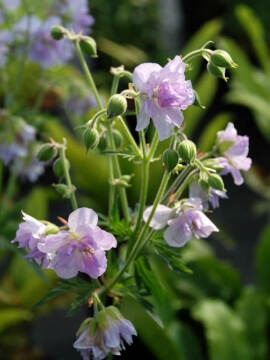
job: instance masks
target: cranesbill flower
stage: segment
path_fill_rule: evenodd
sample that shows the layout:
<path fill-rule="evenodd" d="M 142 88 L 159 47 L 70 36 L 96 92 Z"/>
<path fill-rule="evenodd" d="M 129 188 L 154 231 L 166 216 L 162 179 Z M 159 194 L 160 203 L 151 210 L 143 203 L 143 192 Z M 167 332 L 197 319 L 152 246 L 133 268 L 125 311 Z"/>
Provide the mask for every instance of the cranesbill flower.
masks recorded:
<path fill-rule="evenodd" d="M 18 248 L 24 248 L 28 253 L 25 257 L 29 259 L 34 260 L 40 265 L 44 268 L 48 267 L 50 259 L 53 257 L 51 253 L 46 254 L 41 252 L 38 248 L 38 244 L 43 243 L 45 239 L 46 225 L 27 214 L 23 213 L 23 218 L 24 222 L 19 225 L 19 228 L 16 233 L 16 236 L 12 243 L 17 242 L 19 243 Z"/>
<path fill-rule="evenodd" d="M 194 183 L 190 186 L 189 191 L 189 197 L 192 198 L 198 198 L 200 199 L 202 203 L 203 209 L 208 210 L 209 208 L 209 202 L 213 209 L 220 207 L 219 206 L 219 200 L 220 198 L 225 199 L 229 198 L 228 197 L 224 191 L 218 190 L 211 188 L 210 189 L 209 194 L 204 191 L 201 186 L 195 183 Z"/>
<path fill-rule="evenodd" d="M 217 144 L 219 147 L 222 157 L 217 159 L 224 168 L 220 174 L 225 175 L 231 173 L 232 176 L 236 185 L 241 185 L 243 182 L 243 178 L 241 174 L 240 170 L 249 171 L 252 161 L 249 157 L 247 157 L 249 149 L 249 140 L 248 136 L 242 136 L 238 135 L 233 123 L 229 123 L 224 131 L 219 131 L 217 135 Z"/>
<path fill-rule="evenodd" d="M 132 337 L 138 335 L 132 323 L 128 320 L 124 318 L 117 308 L 111 306 L 99 312 L 95 318 L 90 318 L 85 321 L 80 328 L 77 334 L 78 338 L 73 345 L 80 353 L 83 359 L 84 360 L 101 360 L 106 358 L 109 354 L 120 355 L 121 351 L 125 349 L 125 342 L 129 345 L 133 342 Z"/>
<path fill-rule="evenodd" d="M 158 132 L 160 141 L 169 137 L 172 130 L 175 126 L 179 128 L 182 124 L 183 118 L 182 110 L 184 110 L 193 103 L 195 98 L 191 82 L 185 79 L 185 63 L 181 60 L 180 56 L 176 56 L 173 60 L 168 62 L 163 68 L 159 65 L 155 63 L 145 63 L 136 67 L 133 74 L 133 82 L 137 89 L 142 93 L 141 98 L 141 106 L 136 129 L 137 131 L 145 129 L 149 124 L 151 117 Z"/>
<path fill-rule="evenodd" d="M 158 229 L 163 229 L 168 223 L 168 227 L 164 233 L 164 239 L 171 247 L 181 247 L 185 245 L 187 241 L 191 239 L 193 235 L 197 238 L 208 238 L 213 231 L 220 231 L 203 212 L 203 206 L 200 198 L 190 198 L 184 202 L 176 209 L 172 209 L 162 205 L 158 206 L 149 226 L 157 230 Z M 144 220 L 147 221 L 150 212 L 147 208 L 144 213 Z"/>
<path fill-rule="evenodd" d="M 114 236 L 103 230 L 97 226 L 98 218 L 97 214 L 91 209 L 85 208 L 80 208 L 70 213 L 68 220 L 68 230 L 63 230 L 55 235 L 50 235 L 46 237 L 44 244 L 39 244 L 39 251 L 46 253 L 55 253 L 51 266 L 60 278 L 71 278 L 76 276 L 80 272 L 87 273 L 91 278 L 96 278 L 100 276 L 105 272 L 107 265 L 105 251 L 117 246 Z"/>

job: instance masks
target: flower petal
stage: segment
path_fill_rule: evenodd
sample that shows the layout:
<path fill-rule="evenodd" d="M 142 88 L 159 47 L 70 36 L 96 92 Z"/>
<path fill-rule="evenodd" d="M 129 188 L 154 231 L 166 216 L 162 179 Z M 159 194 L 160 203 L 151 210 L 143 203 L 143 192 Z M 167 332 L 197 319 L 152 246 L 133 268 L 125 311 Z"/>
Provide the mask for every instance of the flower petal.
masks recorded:
<path fill-rule="evenodd" d="M 173 247 L 183 247 L 186 243 L 186 242 L 192 238 L 192 234 L 191 230 L 184 217 L 185 216 L 179 216 L 179 217 L 175 219 L 170 221 L 169 227 L 167 229 L 164 233 L 164 238 L 165 240 L 168 244 L 169 245 Z"/>
<path fill-rule="evenodd" d="M 96 226 L 98 221 L 98 217 L 96 213 L 91 209 L 84 207 L 80 208 L 79 208 L 71 213 L 69 216 L 68 220 L 68 224 L 71 231 L 75 232 L 76 234 L 80 234 L 80 227 L 82 227 L 85 225 L 91 225 Z"/>
<path fill-rule="evenodd" d="M 139 131 L 144 129 L 149 126 L 150 121 L 150 117 L 147 112 L 147 108 L 146 110 L 147 105 L 146 100 L 142 100 L 141 105 L 140 111 L 137 118 L 137 122 L 136 131 Z"/>
<path fill-rule="evenodd" d="M 162 205 L 158 205 L 158 206 L 150 223 L 149 226 L 156 230 L 159 230 L 165 227 L 166 226 L 171 215 L 172 211 L 169 207 Z M 147 221 L 152 210 L 153 206 L 150 206 L 144 211 L 143 216 L 144 221 L 147 222 Z"/>

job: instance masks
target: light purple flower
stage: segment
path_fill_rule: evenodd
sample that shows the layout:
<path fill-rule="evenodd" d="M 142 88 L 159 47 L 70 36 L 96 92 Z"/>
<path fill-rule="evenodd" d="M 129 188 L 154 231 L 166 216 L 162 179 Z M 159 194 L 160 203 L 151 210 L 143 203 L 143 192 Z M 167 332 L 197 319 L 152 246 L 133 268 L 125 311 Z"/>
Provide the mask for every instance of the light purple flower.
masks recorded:
<path fill-rule="evenodd" d="M 68 28 L 75 31 L 75 33 L 81 32 L 85 34 L 89 33 L 90 27 L 94 22 L 93 16 L 89 15 L 88 2 L 87 0 L 60 0 L 56 6 L 56 10 L 58 14 L 62 16 L 64 20 L 64 25 Z"/>
<path fill-rule="evenodd" d="M 35 182 L 39 177 L 39 176 L 43 174 L 45 169 L 45 164 L 44 162 L 40 162 L 36 156 L 36 154 L 31 154 L 30 152 L 30 154 L 24 157 L 18 158 L 14 166 L 14 171 L 24 180 L 28 180 L 31 182 Z"/>
<path fill-rule="evenodd" d="M 87 319 L 86 324 L 81 327 L 78 332 L 78 338 L 73 345 L 80 353 L 83 359 L 84 360 L 101 360 L 106 358 L 110 354 L 117 355 L 121 355 L 121 351 L 125 349 L 125 342 L 129 345 L 132 344 L 132 337 L 138 335 L 132 323 L 123 317 L 116 307 L 111 306 L 98 313 L 96 318 Z"/>
<path fill-rule="evenodd" d="M 203 209 L 208 210 L 209 208 L 209 202 L 211 205 L 213 209 L 214 207 L 214 209 L 219 207 L 219 198 L 227 199 L 228 197 L 224 191 L 216 190 L 212 188 L 210 188 L 210 193 L 208 194 L 202 189 L 200 185 L 194 183 L 190 186 L 189 191 L 189 197 L 192 198 L 197 198 L 201 199 Z"/>
<path fill-rule="evenodd" d="M 21 4 L 21 0 L 1 0 L 2 3 L 7 10 L 13 11 L 17 9 Z"/>
<path fill-rule="evenodd" d="M 98 227 L 97 225 L 98 219 L 97 215 L 93 210 L 86 208 L 80 208 L 69 214 L 68 223 L 69 230 L 61 231 L 57 234 L 47 236 L 44 244 L 39 244 L 39 250 L 45 253 L 55 253 L 51 265 L 59 277 L 66 278 L 71 278 L 76 276 L 80 272 L 87 273 L 91 278 L 96 278 L 100 276 L 105 272 L 107 265 L 105 251 L 117 246 L 114 236 Z"/>
<path fill-rule="evenodd" d="M 183 115 L 181 110 L 184 110 L 193 103 L 195 98 L 191 82 L 185 79 L 185 65 L 178 55 L 173 60 L 169 62 L 163 68 L 159 65 L 155 63 L 144 63 L 136 67 L 133 74 L 133 82 L 137 89 L 141 90 L 142 96 L 141 107 L 139 112 L 137 125 L 136 129 L 137 131 L 145 129 L 149 124 L 151 117 L 158 132 L 160 141 L 169 137 L 174 126 L 180 127 L 183 120 Z"/>
<path fill-rule="evenodd" d="M 57 41 L 52 38 L 50 33 L 51 29 L 54 25 L 61 25 L 61 19 L 55 16 L 51 17 L 45 22 L 42 25 L 36 32 L 33 36 L 33 42 L 31 48 L 29 58 L 34 61 L 38 63 L 45 68 L 49 67 L 57 63 L 64 63 L 68 61 L 72 57 L 73 53 L 73 47 L 71 42 L 65 39 L 61 41 Z"/>
<path fill-rule="evenodd" d="M 94 97 L 95 96 L 78 96 L 78 94 L 74 93 L 66 100 L 65 105 L 68 112 L 69 113 L 76 116 L 81 116 L 86 114 L 89 109 L 97 107 L 97 103 Z"/>
<path fill-rule="evenodd" d="M 10 143 L 2 143 L 0 146 L 0 157 L 3 161 L 5 165 L 7 165 L 15 159 L 15 158 L 20 157 L 26 156 L 27 150 L 20 145 L 19 145 L 15 143 L 8 144 Z"/>
<path fill-rule="evenodd" d="M 211 221 L 203 212 L 203 206 L 200 198 L 190 198 L 184 202 L 176 209 L 172 209 L 163 205 L 158 206 L 150 224 L 151 227 L 157 230 L 164 228 L 168 223 L 168 227 L 164 233 L 164 239 L 171 247 L 181 247 L 185 245 L 187 241 L 191 239 L 193 235 L 197 238 L 208 238 L 212 232 L 219 231 L 215 225 Z M 144 220 L 147 221 L 151 210 L 146 209 L 144 213 Z"/>
<path fill-rule="evenodd" d="M 251 158 L 247 157 L 249 149 L 249 140 L 248 136 L 242 136 L 238 135 L 233 123 L 229 123 L 224 131 L 219 131 L 217 135 L 217 143 L 219 146 L 219 148 L 225 147 L 225 149 L 222 153 L 222 157 L 218 158 L 217 159 L 220 165 L 224 166 L 224 168 L 220 174 L 225 175 L 231 173 L 232 176 L 236 185 L 241 185 L 243 182 L 243 178 L 241 174 L 240 170 L 247 171 L 250 169 L 251 163 Z"/>
<path fill-rule="evenodd" d="M 23 218 L 24 222 L 19 225 L 19 228 L 16 233 L 16 236 L 12 243 L 17 242 L 19 243 L 18 248 L 24 248 L 29 253 L 25 257 L 29 259 L 35 260 L 40 266 L 41 264 L 43 268 L 48 268 L 49 260 L 52 256 L 52 254 L 46 254 L 39 251 L 38 246 L 39 244 L 44 242 L 45 236 L 46 225 L 27 214 L 23 213 Z"/>

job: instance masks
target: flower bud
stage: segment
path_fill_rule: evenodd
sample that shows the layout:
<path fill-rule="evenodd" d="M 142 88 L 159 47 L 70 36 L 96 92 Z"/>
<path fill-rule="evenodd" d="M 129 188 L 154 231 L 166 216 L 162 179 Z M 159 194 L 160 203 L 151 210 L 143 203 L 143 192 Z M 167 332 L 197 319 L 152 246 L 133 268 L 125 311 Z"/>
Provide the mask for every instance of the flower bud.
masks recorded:
<path fill-rule="evenodd" d="M 168 149 L 163 153 L 162 160 L 166 168 L 169 172 L 173 170 L 176 166 L 177 165 L 179 160 L 179 156 L 177 152 L 177 151 L 169 149 Z"/>
<path fill-rule="evenodd" d="M 85 36 L 81 39 L 80 44 L 81 50 L 87 55 L 91 56 L 92 57 L 97 57 L 97 51 L 96 44 L 95 40 L 91 37 L 87 36 Z"/>
<path fill-rule="evenodd" d="M 180 156 L 183 161 L 188 163 L 190 162 L 194 162 L 196 155 L 197 150 L 196 149 L 196 145 L 191 141 L 189 140 L 185 140 L 180 143 L 178 148 L 178 152 Z"/>
<path fill-rule="evenodd" d="M 238 66 L 232 59 L 229 53 L 223 50 L 218 49 L 218 50 L 213 51 L 212 55 L 211 56 L 211 61 L 215 66 L 222 67 L 229 69 L 233 68 L 237 68 Z"/>
<path fill-rule="evenodd" d="M 84 132 L 83 137 L 84 144 L 87 152 L 90 150 L 88 149 L 92 149 L 92 150 L 96 148 L 99 142 L 99 135 L 98 131 L 94 128 L 90 129 L 91 128 L 87 128 Z"/>
<path fill-rule="evenodd" d="M 53 159 L 57 154 L 58 152 L 56 148 L 55 148 L 53 144 L 47 143 L 41 146 L 38 151 L 37 156 L 40 161 L 49 161 Z"/>
<path fill-rule="evenodd" d="M 211 62 L 210 61 L 207 65 L 207 69 L 209 73 L 216 77 L 223 79 L 226 83 L 228 81 L 228 77 L 225 76 L 225 70 L 227 70 L 223 67 L 219 67 L 215 65 Z"/>
<path fill-rule="evenodd" d="M 127 101 L 125 97 L 119 94 L 116 94 L 111 97 L 108 104 L 107 113 L 108 117 L 111 118 L 121 115 L 125 113 L 127 109 Z"/>
<path fill-rule="evenodd" d="M 57 25 L 58 26 L 53 26 L 51 29 L 51 35 L 54 40 L 59 40 L 63 39 L 63 38 L 65 34 L 66 29 L 64 27 Z"/>
<path fill-rule="evenodd" d="M 208 179 L 208 182 L 209 186 L 216 190 L 220 190 L 223 191 L 225 190 L 223 181 L 221 177 L 217 174 L 211 174 Z"/>
<path fill-rule="evenodd" d="M 101 152 L 105 150 L 107 147 L 107 133 L 105 130 L 100 136 L 98 147 L 98 148 Z"/>
<path fill-rule="evenodd" d="M 64 184 L 56 184 L 52 185 L 54 186 L 56 190 L 62 197 L 67 198 L 69 199 L 74 192 L 76 191 L 76 187 L 72 185 L 72 188 Z"/>
<path fill-rule="evenodd" d="M 64 169 L 62 160 L 59 158 L 57 159 L 56 159 L 53 165 L 53 170 L 56 176 L 59 178 L 63 177 L 64 173 Z M 66 165 L 68 170 L 70 169 L 70 165 L 69 160 L 65 159 Z"/>
<path fill-rule="evenodd" d="M 117 130 L 113 130 L 112 132 L 115 145 L 116 149 L 121 147 L 123 144 L 123 139 L 121 133 Z"/>

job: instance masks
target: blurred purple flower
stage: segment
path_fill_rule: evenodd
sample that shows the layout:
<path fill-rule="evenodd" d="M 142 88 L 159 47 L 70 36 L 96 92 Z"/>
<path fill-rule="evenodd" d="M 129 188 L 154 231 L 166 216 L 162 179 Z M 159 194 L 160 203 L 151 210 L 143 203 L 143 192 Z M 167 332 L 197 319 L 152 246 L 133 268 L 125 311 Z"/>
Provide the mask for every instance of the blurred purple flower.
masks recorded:
<path fill-rule="evenodd" d="M 81 32 L 84 34 L 88 34 L 91 26 L 93 25 L 94 21 L 93 16 L 89 15 L 88 2 L 87 0 L 59 0 L 57 6 L 57 13 L 62 16 L 63 20 L 63 24 L 68 28 L 75 31 L 75 33 Z"/>
<path fill-rule="evenodd" d="M 142 92 L 142 99 L 140 111 L 138 116 L 137 131 L 142 130 L 148 126 L 151 118 L 158 132 L 160 141 L 169 137 L 174 126 L 180 127 L 184 118 L 181 110 L 185 110 L 189 106 L 193 104 L 195 98 L 191 82 L 185 79 L 185 65 L 178 55 L 173 60 L 168 62 L 164 68 L 157 64 L 153 63 L 145 63 L 136 67 L 133 74 L 133 84 Z"/>
<path fill-rule="evenodd" d="M 78 332 L 78 338 L 73 345 L 80 353 L 83 359 L 84 360 L 101 360 L 106 358 L 110 354 L 117 355 L 121 355 L 121 351 L 125 349 L 124 341 L 129 345 L 133 342 L 132 337 L 138 335 L 132 323 L 123 317 L 116 307 L 111 306 L 98 313 L 96 318 L 89 319 L 85 326 L 82 325 L 82 327 Z"/>
<path fill-rule="evenodd" d="M 45 237 L 44 233 L 45 233 L 46 226 L 41 222 L 30 216 L 24 213 L 23 214 L 23 218 L 24 222 L 19 225 L 19 228 L 16 233 L 16 236 L 12 243 L 17 242 L 19 243 L 18 248 L 24 248 L 29 253 L 25 257 L 29 259 L 34 259 L 40 266 L 41 264 L 43 268 L 47 268 L 49 262 L 49 258 L 53 254 L 47 254 L 40 252 L 38 248 L 38 244 L 44 242 Z"/>
<path fill-rule="evenodd" d="M 18 158 L 14 165 L 14 170 L 17 174 L 19 176 L 23 179 L 29 180 L 31 182 L 35 182 L 44 172 L 45 163 L 38 160 L 35 153 L 34 154 L 30 154 L 27 156 L 20 158 Z"/>
<path fill-rule="evenodd" d="M 96 278 L 100 276 L 105 272 L 107 265 L 105 251 L 117 246 L 114 236 L 98 227 L 97 225 L 98 219 L 97 215 L 93 210 L 86 208 L 80 208 L 70 213 L 68 220 L 69 231 L 61 231 L 57 234 L 47 236 L 44 244 L 40 244 L 39 250 L 45 253 L 56 253 L 52 261 L 52 267 L 60 278 L 71 278 L 76 276 L 79 271 L 88 274 L 91 278 Z"/>
<path fill-rule="evenodd" d="M 224 168 L 220 174 L 225 175 L 231 173 L 232 176 L 236 185 L 241 185 L 243 182 L 243 178 L 239 170 L 248 171 L 251 165 L 252 161 L 249 157 L 247 157 L 249 149 L 249 140 L 248 136 L 242 136 L 238 135 L 233 123 L 229 123 L 224 131 L 219 131 L 217 135 L 217 143 L 221 151 L 223 156 L 217 159 L 220 165 L 224 166 Z M 224 148 L 224 150 L 221 149 Z"/>
<path fill-rule="evenodd" d="M 65 104 L 67 110 L 69 114 L 80 116 L 85 115 L 89 109 L 97 107 L 97 103 L 94 96 L 87 96 L 81 97 L 73 93 L 66 101 Z"/>
<path fill-rule="evenodd" d="M 215 208 L 219 207 L 219 198 L 227 199 L 228 197 L 224 191 L 216 190 L 211 188 L 209 194 L 208 194 L 202 189 L 200 185 L 194 183 L 190 186 L 189 191 L 189 197 L 192 198 L 197 198 L 201 199 L 203 209 L 208 210 L 209 208 L 209 203 L 211 204 L 212 208 L 216 209 Z"/>
<path fill-rule="evenodd" d="M 21 0 L 1 0 L 2 3 L 7 10 L 13 11 L 17 9 L 21 4 Z"/>

